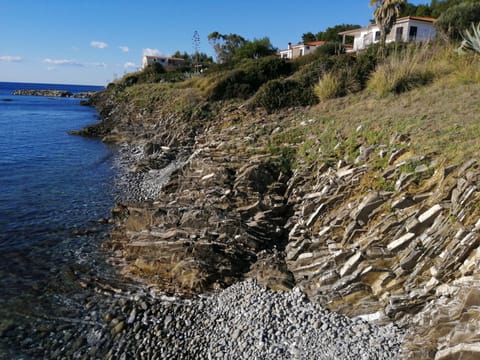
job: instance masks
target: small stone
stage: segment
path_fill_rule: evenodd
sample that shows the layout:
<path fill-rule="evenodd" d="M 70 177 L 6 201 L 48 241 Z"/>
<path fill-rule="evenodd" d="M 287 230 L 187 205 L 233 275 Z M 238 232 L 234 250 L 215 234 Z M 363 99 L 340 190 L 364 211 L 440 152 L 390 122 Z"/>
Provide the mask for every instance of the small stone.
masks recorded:
<path fill-rule="evenodd" d="M 133 308 L 127 320 L 127 324 L 131 324 L 135 321 L 136 313 L 136 308 Z"/>
<path fill-rule="evenodd" d="M 114 326 L 111 332 L 113 336 L 117 335 L 125 329 L 125 322 L 122 321 L 120 322 Z"/>

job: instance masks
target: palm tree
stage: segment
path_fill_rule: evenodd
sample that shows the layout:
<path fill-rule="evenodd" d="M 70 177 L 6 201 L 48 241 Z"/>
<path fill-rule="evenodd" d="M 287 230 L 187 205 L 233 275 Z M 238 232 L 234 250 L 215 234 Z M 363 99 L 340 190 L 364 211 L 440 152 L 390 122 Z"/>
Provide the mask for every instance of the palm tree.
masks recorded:
<path fill-rule="evenodd" d="M 380 29 L 381 36 L 380 41 L 381 50 L 383 53 L 384 47 L 385 49 L 386 38 L 391 31 L 400 13 L 401 7 L 406 4 L 406 0 L 370 0 L 370 6 L 376 6 L 376 7 L 373 13 L 375 19 Z"/>

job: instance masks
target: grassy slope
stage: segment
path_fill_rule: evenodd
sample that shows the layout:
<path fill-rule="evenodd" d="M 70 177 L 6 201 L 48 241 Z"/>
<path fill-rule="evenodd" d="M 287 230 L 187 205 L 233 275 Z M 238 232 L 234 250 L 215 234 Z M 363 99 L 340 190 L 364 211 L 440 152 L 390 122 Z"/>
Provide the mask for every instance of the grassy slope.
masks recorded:
<path fill-rule="evenodd" d="M 376 132 L 380 142 L 388 143 L 389 137 L 396 133 L 410 134 L 414 151 L 421 154 L 437 153 L 452 161 L 461 161 L 467 158 L 478 156 L 480 151 L 480 90 L 478 84 L 457 84 L 445 85 L 442 81 L 398 95 L 392 95 L 382 98 L 378 98 L 367 92 L 353 95 L 338 99 L 329 100 L 320 104 L 311 111 L 312 115 L 320 117 L 330 118 L 334 120 L 336 130 L 349 134 L 361 125 L 368 131 Z"/>

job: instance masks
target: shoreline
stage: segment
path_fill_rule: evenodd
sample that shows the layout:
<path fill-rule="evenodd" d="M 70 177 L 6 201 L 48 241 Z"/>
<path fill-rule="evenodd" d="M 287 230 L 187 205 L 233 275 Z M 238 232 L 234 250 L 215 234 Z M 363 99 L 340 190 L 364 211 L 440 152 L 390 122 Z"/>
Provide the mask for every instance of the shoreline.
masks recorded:
<path fill-rule="evenodd" d="M 428 309 L 444 309 L 442 294 L 449 294 L 449 303 L 462 315 L 470 310 L 461 299 L 470 296 L 465 284 L 476 283 L 469 275 L 477 264 L 474 251 L 480 227 L 473 198 L 479 165 L 473 158 L 461 164 L 445 164 L 437 154 L 423 155 L 414 153 L 410 134 L 396 134 L 384 143 L 371 145 L 364 143 L 371 134 L 360 125 L 347 137 L 340 130 L 331 135 L 338 151 L 354 151 L 351 155 L 309 163 L 308 153 L 302 154 L 303 145 L 297 143 L 296 134 L 305 133 L 311 149 L 322 149 L 326 140 L 318 132 L 328 125 L 323 118 L 313 116 L 309 109 L 294 108 L 275 113 L 252 111 L 243 103 L 222 103 L 209 114 L 207 110 L 211 104 L 190 104 L 194 110 L 182 103 L 181 111 L 162 103 L 146 107 L 148 97 L 156 101 L 163 87 L 154 86 L 150 95 L 145 84 L 131 91 L 104 93 L 92 100 L 104 122 L 83 132 L 88 135 L 98 135 L 108 142 L 131 142 L 149 150 L 137 169 L 146 172 L 165 165 L 164 149 L 174 153 L 179 149 L 188 149 L 189 161 L 175 170 L 157 199 L 123 204 L 114 209 L 112 247 L 120 256 L 122 273 L 144 284 L 156 284 L 167 293 L 192 295 L 232 287 L 248 278 L 275 290 L 290 290 L 297 286 L 311 300 L 352 318 L 361 317 L 370 319 L 378 324 L 396 324 L 408 330 L 402 357 L 430 357 L 436 352 L 457 351 L 425 325 L 432 321 L 446 333 L 455 334 L 456 330 L 442 318 L 428 313 Z M 298 150 L 295 166 L 287 160 L 291 150 Z M 360 147 L 351 148 L 351 140 Z M 434 262 L 426 254 L 435 254 Z M 450 256 L 436 256 L 442 251 Z M 184 101 L 192 100 L 187 92 Z M 310 130 L 318 137 L 308 136 Z M 459 280 L 452 283 L 452 275 Z"/>

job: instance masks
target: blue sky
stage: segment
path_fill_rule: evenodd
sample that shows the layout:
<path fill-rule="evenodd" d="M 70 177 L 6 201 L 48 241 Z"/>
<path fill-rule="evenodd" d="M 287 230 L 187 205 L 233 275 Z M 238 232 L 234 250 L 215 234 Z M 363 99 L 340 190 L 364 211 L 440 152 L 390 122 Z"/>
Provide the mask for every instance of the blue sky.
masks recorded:
<path fill-rule="evenodd" d="M 212 49 L 207 39 L 208 34 L 217 31 L 221 33 L 236 33 L 248 39 L 268 36 L 275 47 L 285 48 L 288 42 L 299 42 L 303 33 L 310 31 L 316 33 L 336 24 L 349 23 L 366 25 L 372 17 L 372 8 L 368 6 L 369 0 L 338 0 L 334 1 L 308 0 L 244 0 L 240 1 L 220 0 L 189 1 L 183 0 L 34 0 L 0 0 L 0 81 L 105 85 L 116 78 L 139 67 L 144 53 L 170 55 L 177 50 L 193 53 L 194 49 L 192 38 L 196 30 L 200 36 L 200 51 L 213 55 Z M 415 4 L 424 3 L 429 1 L 410 1 Z"/>

